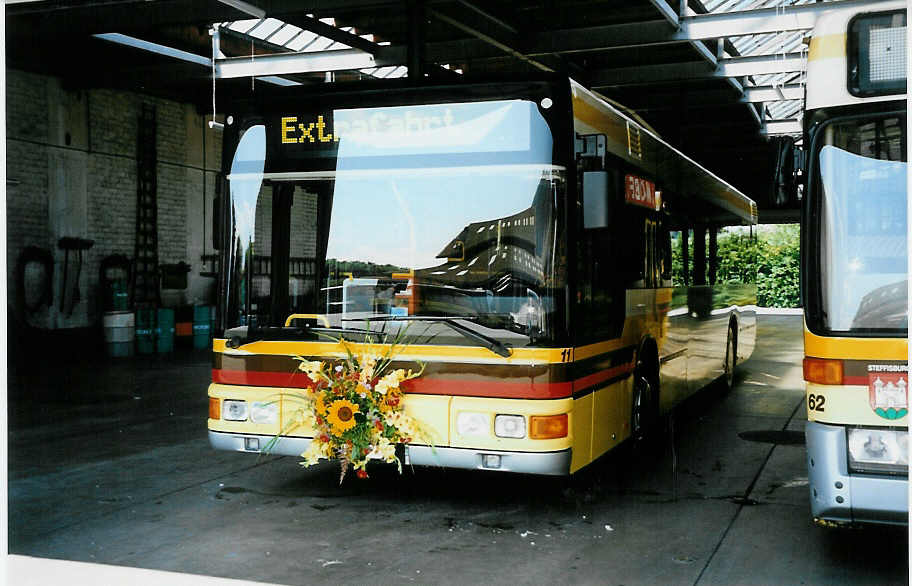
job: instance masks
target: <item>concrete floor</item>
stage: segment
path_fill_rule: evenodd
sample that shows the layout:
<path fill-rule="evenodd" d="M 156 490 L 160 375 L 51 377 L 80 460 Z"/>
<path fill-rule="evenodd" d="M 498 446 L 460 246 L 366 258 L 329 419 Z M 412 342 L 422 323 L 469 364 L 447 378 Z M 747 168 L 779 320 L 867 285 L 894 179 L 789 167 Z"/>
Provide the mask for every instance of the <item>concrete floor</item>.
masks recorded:
<path fill-rule="evenodd" d="M 676 412 L 674 441 L 650 458 L 624 453 L 608 457 L 570 483 L 511 475 L 419 469 L 400 476 L 391 468 L 373 467 L 370 480 L 348 479 L 338 487 L 338 468 L 329 464 L 305 470 L 294 459 L 211 451 L 206 438 L 208 354 L 196 352 L 166 359 L 119 361 L 113 364 L 58 364 L 54 368 L 11 370 L 9 397 L 9 553 L 283 584 L 470 584 L 818 584 L 906 584 L 908 580 L 908 541 L 905 529 L 824 530 L 811 525 L 802 433 L 804 426 L 801 317 L 763 315 L 760 319 L 757 352 L 739 368 L 737 386 L 728 396 L 710 388 L 686 403 Z"/>

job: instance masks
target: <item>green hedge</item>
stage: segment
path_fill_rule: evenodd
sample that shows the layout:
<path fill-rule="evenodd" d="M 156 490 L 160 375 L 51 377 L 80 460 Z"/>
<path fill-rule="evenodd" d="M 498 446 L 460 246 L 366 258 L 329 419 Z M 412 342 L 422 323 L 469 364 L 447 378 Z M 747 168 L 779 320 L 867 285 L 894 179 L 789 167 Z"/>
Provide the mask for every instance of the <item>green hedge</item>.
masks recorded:
<path fill-rule="evenodd" d="M 754 237 L 743 228 L 723 230 L 718 237 L 718 252 L 717 283 L 757 283 L 758 305 L 762 307 L 800 307 L 799 286 L 799 225 L 760 226 L 759 237 Z M 676 285 L 683 284 L 683 270 L 680 252 L 680 239 L 673 242 L 673 280 Z"/>
<path fill-rule="evenodd" d="M 800 277 L 799 236 L 799 225 L 784 225 L 775 227 L 769 234 L 761 234 L 761 244 L 763 252 L 758 264 L 758 305 L 765 307 L 800 307 L 799 281 Z"/>
<path fill-rule="evenodd" d="M 751 282 L 745 268 L 755 263 L 758 305 L 762 307 L 800 307 L 799 286 L 800 267 L 799 252 L 799 225 L 782 225 L 772 227 L 762 227 L 758 238 L 732 233 L 721 233 L 719 240 L 719 261 L 718 278 L 723 281 L 736 280 L 743 282 Z"/>

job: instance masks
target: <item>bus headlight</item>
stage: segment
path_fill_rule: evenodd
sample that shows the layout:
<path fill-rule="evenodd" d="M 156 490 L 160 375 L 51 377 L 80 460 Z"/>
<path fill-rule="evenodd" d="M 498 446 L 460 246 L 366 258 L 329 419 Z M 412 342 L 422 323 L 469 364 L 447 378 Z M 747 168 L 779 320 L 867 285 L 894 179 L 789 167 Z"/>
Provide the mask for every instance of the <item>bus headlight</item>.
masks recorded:
<path fill-rule="evenodd" d="M 278 422 L 279 409 L 277 401 L 269 402 L 253 402 L 250 407 L 250 421 L 254 423 L 263 424 L 274 424 Z"/>
<path fill-rule="evenodd" d="M 458 435 L 463 436 L 486 436 L 490 434 L 490 416 L 485 413 L 464 411 L 458 413 L 456 419 L 456 430 Z"/>
<path fill-rule="evenodd" d="M 248 410 L 246 401 L 234 400 L 224 400 L 222 403 L 222 419 L 229 421 L 246 421 L 248 416 Z"/>
<path fill-rule="evenodd" d="M 849 428 L 848 433 L 849 466 L 852 471 L 908 473 L 908 435 L 906 431 L 882 429 Z"/>
<path fill-rule="evenodd" d="M 526 430 L 525 417 L 520 415 L 503 415 L 499 414 L 495 416 L 494 430 L 497 437 L 512 438 L 524 438 L 526 434 Z"/>

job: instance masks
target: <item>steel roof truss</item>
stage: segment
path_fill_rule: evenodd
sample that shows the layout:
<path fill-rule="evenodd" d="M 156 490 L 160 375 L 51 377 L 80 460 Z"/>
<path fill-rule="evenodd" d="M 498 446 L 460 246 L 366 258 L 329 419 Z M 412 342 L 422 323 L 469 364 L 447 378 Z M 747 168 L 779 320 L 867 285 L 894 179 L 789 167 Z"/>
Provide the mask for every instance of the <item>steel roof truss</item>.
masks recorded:
<path fill-rule="evenodd" d="M 811 29 L 819 15 L 836 7 L 851 6 L 863 6 L 871 3 L 871 0 L 840 0 L 836 1 L 729 12 L 701 14 L 681 18 L 678 36 L 679 40 L 698 40 L 751 35 Z"/>
<path fill-rule="evenodd" d="M 802 130 L 800 121 L 796 119 L 784 119 L 780 120 L 767 120 L 760 131 L 767 136 L 789 134 L 787 135 L 801 134 Z"/>

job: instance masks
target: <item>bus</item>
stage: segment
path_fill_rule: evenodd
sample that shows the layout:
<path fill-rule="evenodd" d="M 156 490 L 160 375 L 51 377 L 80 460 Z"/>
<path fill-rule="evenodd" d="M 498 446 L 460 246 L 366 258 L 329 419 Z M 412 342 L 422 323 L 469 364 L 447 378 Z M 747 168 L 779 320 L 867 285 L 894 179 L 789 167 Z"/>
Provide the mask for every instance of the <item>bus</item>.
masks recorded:
<path fill-rule="evenodd" d="M 906 524 L 908 517 L 908 369 L 907 240 L 906 3 L 896 0 L 844 9 L 836 8 L 819 18 L 810 40 L 804 122 L 807 188 L 802 203 L 802 276 L 807 424 L 806 438 L 811 514 L 816 523 L 825 526 L 865 523 Z"/>
<path fill-rule="evenodd" d="M 370 86 L 341 84 L 265 95 L 231 105 L 224 136 L 225 205 L 220 205 L 221 290 L 219 335 L 214 341 L 208 432 L 214 449 L 298 456 L 311 446 L 315 432 L 304 423 L 289 431 L 289 395 L 314 383 L 297 370 L 302 359 L 331 362 L 355 347 L 382 332 L 400 337 L 393 364 L 422 374 L 403 383 L 405 412 L 424 427 L 426 439 L 398 446 L 401 464 L 553 475 L 571 475 L 628 440 L 645 442 L 676 403 L 715 380 L 731 385 L 736 365 L 752 355 L 756 329 L 756 284 L 749 265 L 720 276 L 719 247 L 751 245 L 758 213 L 751 199 L 656 136 L 647 127 L 564 75 L 504 80 L 390 81 Z"/>

